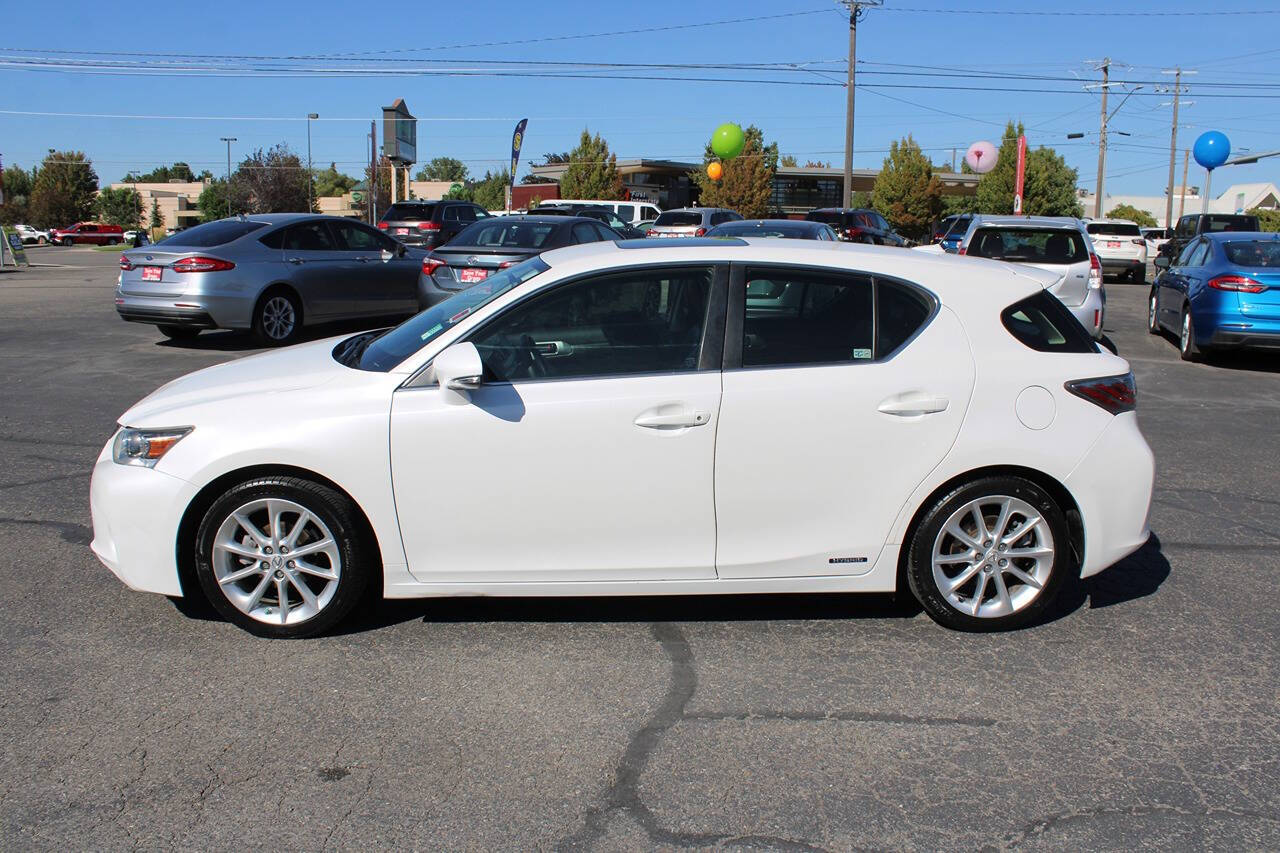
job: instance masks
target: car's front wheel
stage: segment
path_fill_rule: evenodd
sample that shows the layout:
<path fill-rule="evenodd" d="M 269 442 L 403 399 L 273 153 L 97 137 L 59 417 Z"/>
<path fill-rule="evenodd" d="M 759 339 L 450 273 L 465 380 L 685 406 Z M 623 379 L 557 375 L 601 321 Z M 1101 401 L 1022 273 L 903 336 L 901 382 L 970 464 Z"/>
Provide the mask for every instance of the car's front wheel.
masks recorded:
<path fill-rule="evenodd" d="M 278 638 L 295 638 L 316 635 L 336 625 L 362 599 L 371 574 L 354 504 L 341 493 L 317 483 L 293 477 L 269 476 L 246 481 L 226 491 L 207 511 L 197 532 L 195 562 L 198 579 L 209 601 L 228 620 L 257 635 Z"/>
<path fill-rule="evenodd" d="M 1195 336 L 1194 321 L 1189 306 L 1183 309 L 1180 328 L 1179 345 L 1180 356 L 1184 361 L 1197 362 L 1202 359 L 1202 352 L 1195 342 Z"/>
<path fill-rule="evenodd" d="M 1148 330 L 1150 334 L 1155 335 L 1161 334 L 1161 328 L 1158 316 L 1158 301 L 1156 291 L 1153 289 L 1149 296 L 1148 307 Z"/>
<path fill-rule="evenodd" d="M 992 631 L 1019 628 L 1037 619 L 1052 601 L 1068 576 L 1073 562 L 1066 516 L 1051 495 L 1030 480 L 1013 476 L 991 476 L 972 481 L 938 497 L 926 510 L 908 546 L 907 575 L 911 590 L 931 618 L 949 628 L 968 631 Z"/>

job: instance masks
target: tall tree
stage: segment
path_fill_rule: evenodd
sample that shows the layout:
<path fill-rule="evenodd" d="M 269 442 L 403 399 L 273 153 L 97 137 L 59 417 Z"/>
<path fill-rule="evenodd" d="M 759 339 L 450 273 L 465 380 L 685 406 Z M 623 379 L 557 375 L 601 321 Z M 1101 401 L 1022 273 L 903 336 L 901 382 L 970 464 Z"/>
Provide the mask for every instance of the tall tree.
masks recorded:
<path fill-rule="evenodd" d="M 504 209 L 506 204 L 506 190 L 511 178 L 509 170 L 505 168 L 498 172 L 491 173 L 487 170 L 483 179 L 476 182 L 472 188 L 472 201 L 488 210 L 497 210 Z"/>
<path fill-rule="evenodd" d="M 4 203 L 0 207 L 0 224 L 9 225 L 26 222 L 33 181 L 33 175 L 15 164 L 5 168 L 1 177 L 4 193 Z"/>
<path fill-rule="evenodd" d="M 107 186 L 99 193 L 95 202 L 96 211 L 100 221 L 128 228 L 136 228 L 141 226 L 143 208 L 140 195 L 133 189 L 128 187 L 116 189 Z"/>
<path fill-rule="evenodd" d="M 732 209 L 747 218 L 760 218 L 768 215 L 773 181 L 779 159 L 777 143 L 764 145 L 762 131 L 752 124 L 744 130 L 745 144 L 741 153 L 731 160 L 722 162 L 722 177 L 717 181 L 711 180 L 706 171 L 705 166 L 717 159 L 709 140 L 704 151 L 704 168 L 690 175 L 700 189 L 699 204 L 708 207 L 722 207 Z"/>
<path fill-rule="evenodd" d="M 421 181 L 440 181 L 461 182 L 466 180 L 468 176 L 468 167 L 461 161 L 454 158 L 441 156 L 433 159 L 424 165 L 414 176 L 414 180 Z"/>
<path fill-rule="evenodd" d="M 1024 179 L 1023 213 L 1029 215 L 1068 216 L 1082 216 L 1082 209 L 1075 191 L 1078 174 L 1076 170 L 1068 167 L 1064 159 L 1051 148 L 1042 147 L 1028 151 Z M 1004 132 L 995 168 L 980 178 L 974 202 L 975 212 L 993 214 L 1012 214 L 1016 178 L 1017 137 L 1024 132 L 1022 124 L 1010 121 Z"/>
<path fill-rule="evenodd" d="M 1106 214 L 1107 218 L 1131 220 L 1141 227 L 1156 227 L 1157 222 L 1151 214 L 1130 204 L 1125 203 L 1116 206 Z"/>
<path fill-rule="evenodd" d="M 45 158 L 36 175 L 29 200 L 28 215 L 34 225 L 39 228 L 63 227 L 92 217 L 98 182 L 97 174 L 83 152 L 73 151 L 52 152 Z"/>
<path fill-rule="evenodd" d="M 1275 232 L 1280 231 L 1280 212 L 1274 209 L 1254 208 L 1247 211 L 1248 214 L 1258 216 L 1260 228 L 1266 232 Z"/>
<path fill-rule="evenodd" d="M 798 167 L 798 162 L 796 157 L 792 155 L 783 155 L 780 160 L 780 164 L 782 167 L 793 168 Z"/>
<path fill-rule="evenodd" d="M 255 213 L 302 212 L 310 209 L 308 202 L 308 180 L 304 164 L 283 142 L 267 150 L 259 149 L 241 163 L 232 177 L 231 193 L 233 212 Z"/>
<path fill-rule="evenodd" d="M 207 183 L 197 199 L 196 207 L 201 211 L 201 222 L 210 222 L 227 217 L 229 213 L 227 202 L 227 183 L 225 179 L 219 178 Z M 159 212 L 157 203 L 153 203 L 152 218 L 152 228 L 164 224 L 154 222 L 158 217 Z"/>
<path fill-rule="evenodd" d="M 560 181 L 560 193 L 563 198 L 617 200 L 623 198 L 623 183 L 616 167 L 616 156 L 611 153 L 606 142 L 597 133 L 594 137 L 584 128 L 578 145 L 569 155 L 569 164 Z"/>
<path fill-rule="evenodd" d="M 150 230 L 155 231 L 164 227 L 164 221 L 157 200 L 153 198 L 148 225 Z"/>
<path fill-rule="evenodd" d="M 325 170 L 317 172 L 315 178 L 315 193 L 316 197 L 342 196 L 351 191 L 358 181 L 354 178 L 336 170 L 336 164 L 331 162 L 330 166 Z"/>
<path fill-rule="evenodd" d="M 897 231 L 910 238 L 918 239 L 926 235 L 937 217 L 941 208 L 942 185 L 935 173 L 931 162 L 909 133 L 903 140 L 892 142 L 889 155 L 884 159 L 882 168 L 874 183 L 872 198 L 873 206 L 886 217 Z"/>
<path fill-rule="evenodd" d="M 191 182 L 197 179 L 187 163 L 179 161 L 170 166 L 161 166 L 151 171 L 140 175 L 135 172 L 130 172 L 125 178 L 124 182 L 131 183 L 166 183 L 172 180 Z"/>

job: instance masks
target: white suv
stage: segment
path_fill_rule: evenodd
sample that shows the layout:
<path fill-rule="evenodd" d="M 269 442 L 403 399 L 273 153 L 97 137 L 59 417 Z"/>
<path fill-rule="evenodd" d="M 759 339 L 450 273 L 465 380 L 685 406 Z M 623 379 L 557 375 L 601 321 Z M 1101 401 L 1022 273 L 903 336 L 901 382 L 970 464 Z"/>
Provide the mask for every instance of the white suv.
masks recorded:
<path fill-rule="evenodd" d="M 1146 278 L 1147 244 L 1138 225 L 1131 220 L 1103 219 L 1086 222 L 1086 228 L 1093 242 L 1095 250 L 1101 261 L 1103 273 L 1118 275 L 1139 284 L 1144 283 Z"/>

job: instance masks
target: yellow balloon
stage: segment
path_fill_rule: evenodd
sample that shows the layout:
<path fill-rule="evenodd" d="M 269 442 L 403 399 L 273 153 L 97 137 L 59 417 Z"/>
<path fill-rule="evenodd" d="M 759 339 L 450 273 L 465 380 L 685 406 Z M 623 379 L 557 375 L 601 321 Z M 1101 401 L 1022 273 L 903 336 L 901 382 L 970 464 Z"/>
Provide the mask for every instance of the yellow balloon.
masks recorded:
<path fill-rule="evenodd" d="M 712 162 L 707 167 L 707 173 L 710 179 L 717 182 L 722 176 L 722 165 L 718 162 Z"/>

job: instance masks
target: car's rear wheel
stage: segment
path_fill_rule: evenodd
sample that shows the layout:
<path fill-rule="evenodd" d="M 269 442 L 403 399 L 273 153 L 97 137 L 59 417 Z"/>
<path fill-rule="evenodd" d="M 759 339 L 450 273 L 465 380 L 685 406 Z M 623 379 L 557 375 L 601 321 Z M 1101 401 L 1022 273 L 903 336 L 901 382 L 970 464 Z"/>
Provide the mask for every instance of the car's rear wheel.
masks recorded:
<path fill-rule="evenodd" d="M 181 326 L 167 325 L 161 325 L 157 327 L 161 333 L 168 338 L 176 340 L 190 340 L 196 338 L 201 329 Z"/>
<path fill-rule="evenodd" d="M 1131 270 L 1130 276 L 1131 282 L 1141 285 L 1146 283 L 1146 273 L 1145 266 L 1137 267 Z"/>
<path fill-rule="evenodd" d="M 1195 341 L 1195 335 L 1194 322 L 1189 307 L 1184 307 L 1181 320 L 1179 344 L 1180 356 L 1184 361 L 1197 362 L 1201 360 L 1203 354 Z"/>
<path fill-rule="evenodd" d="M 281 288 L 268 291 L 261 297 L 256 307 L 253 322 L 253 329 L 256 336 L 261 343 L 268 346 L 280 346 L 292 343 L 299 337 L 302 326 L 302 310 L 300 300 L 291 292 Z"/>
<path fill-rule="evenodd" d="M 113 246 L 120 244 L 120 239 L 112 237 L 107 240 L 107 244 Z"/>
<path fill-rule="evenodd" d="M 317 483 L 295 477 L 269 476 L 246 481 L 226 491 L 207 511 L 196 534 L 196 573 L 209 602 L 230 621 L 256 635 L 292 639 L 318 634 L 336 625 L 362 599 L 371 573 L 354 506 L 343 494 Z"/>
<path fill-rule="evenodd" d="M 985 477 L 960 486 L 934 500 L 915 529 L 907 559 L 908 585 L 929 616 L 946 627 L 967 631 L 992 631 L 1019 628 L 1037 619 L 1057 594 L 1073 564 L 1066 517 L 1056 501 L 1041 487 L 1019 476 Z"/>
<path fill-rule="evenodd" d="M 62 246 L 72 246 L 74 242 L 72 238 L 68 237 L 64 237 L 61 241 Z"/>
<path fill-rule="evenodd" d="M 1149 296 L 1148 305 L 1148 330 L 1151 335 L 1160 335 L 1162 331 L 1159 321 L 1158 314 L 1158 303 L 1156 291 L 1153 289 Z"/>
<path fill-rule="evenodd" d="M 36 239 L 37 245 L 45 245 L 47 241 L 45 237 L 41 236 Z"/>

